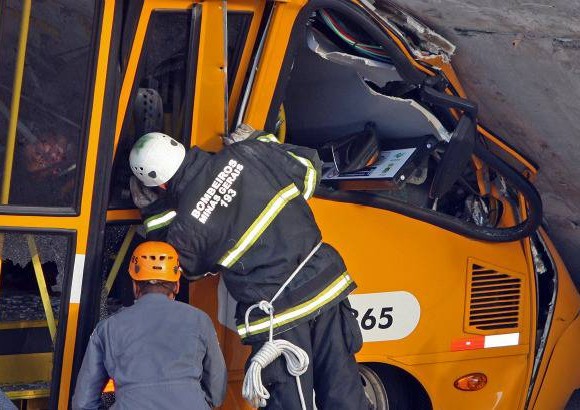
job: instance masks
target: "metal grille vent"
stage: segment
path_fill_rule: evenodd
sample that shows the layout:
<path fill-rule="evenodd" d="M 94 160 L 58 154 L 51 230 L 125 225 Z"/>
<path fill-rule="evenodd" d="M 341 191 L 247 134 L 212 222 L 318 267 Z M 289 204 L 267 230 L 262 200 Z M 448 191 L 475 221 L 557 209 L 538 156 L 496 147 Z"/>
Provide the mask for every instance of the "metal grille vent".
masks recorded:
<path fill-rule="evenodd" d="M 515 275 L 502 272 L 473 263 L 471 267 L 470 296 L 468 326 L 473 329 L 477 329 L 481 331 L 488 331 L 504 329 L 513 329 L 519 327 L 522 279 Z"/>

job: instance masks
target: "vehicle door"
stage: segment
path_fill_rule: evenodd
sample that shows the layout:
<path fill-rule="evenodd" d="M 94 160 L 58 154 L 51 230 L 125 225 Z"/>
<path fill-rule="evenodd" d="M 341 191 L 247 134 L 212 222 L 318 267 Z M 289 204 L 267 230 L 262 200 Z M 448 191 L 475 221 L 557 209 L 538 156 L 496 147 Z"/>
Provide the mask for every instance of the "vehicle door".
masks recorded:
<path fill-rule="evenodd" d="M 0 2 L 0 134 L 2 185 L 0 192 L 0 389 L 15 402 L 31 400 L 30 406 L 55 408 L 68 400 L 84 274 L 96 260 L 92 242 L 98 237 L 100 201 L 103 186 L 97 175 L 106 155 L 101 136 L 106 136 L 111 123 L 108 114 L 112 103 L 106 81 L 114 77 L 110 57 L 117 51 L 110 45 L 115 23 L 115 4 L 111 1 L 62 1 L 58 3 L 26 0 L 20 2 Z"/>
<path fill-rule="evenodd" d="M 78 370 L 88 338 L 97 321 L 108 317 L 122 307 L 131 305 L 134 299 L 127 267 L 129 257 L 136 246 L 144 240 L 146 233 L 141 225 L 141 217 L 132 200 L 129 188 L 130 170 L 128 166 L 128 156 L 133 143 L 146 132 L 157 131 L 170 135 L 187 146 L 196 145 L 209 151 L 217 151 L 222 147 L 221 138 L 236 110 L 263 12 L 264 2 L 227 1 L 210 1 L 199 2 L 146 0 L 141 2 L 131 2 L 123 11 L 123 29 L 119 40 L 119 67 L 120 77 L 112 145 L 113 154 L 111 176 L 105 175 L 109 191 L 104 234 L 99 245 L 100 260 L 90 279 L 84 286 L 87 305 L 82 313 L 83 329 L 79 332 L 78 349 L 75 356 L 75 375 Z M 214 318 L 221 345 L 225 346 L 223 329 L 218 325 L 216 291 L 219 280 L 212 278 L 189 286 L 184 278 L 178 299 L 200 307 Z M 237 355 L 238 351 L 226 352 L 224 356 Z M 108 405 L 114 399 L 107 394 Z M 229 398 L 237 396 L 233 391 L 228 394 Z M 115 390 L 111 384 L 106 390 Z"/>

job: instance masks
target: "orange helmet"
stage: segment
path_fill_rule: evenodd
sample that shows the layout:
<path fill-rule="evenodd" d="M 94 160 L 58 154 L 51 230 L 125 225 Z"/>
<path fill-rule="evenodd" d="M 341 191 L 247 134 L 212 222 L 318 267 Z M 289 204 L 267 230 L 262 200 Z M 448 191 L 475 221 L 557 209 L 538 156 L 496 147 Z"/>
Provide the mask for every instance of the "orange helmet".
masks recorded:
<path fill-rule="evenodd" d="M 178 255 L 175 249 L 170 245 L 164 242 L 149 241 L 142 243 L 134 250 L 129 267 L 129 272 L 132 279 L 136 281 L 146 281 L 159 280 L 171 282 L 177 282 L 180 277 L 181 270 L 179 266 Z"/>

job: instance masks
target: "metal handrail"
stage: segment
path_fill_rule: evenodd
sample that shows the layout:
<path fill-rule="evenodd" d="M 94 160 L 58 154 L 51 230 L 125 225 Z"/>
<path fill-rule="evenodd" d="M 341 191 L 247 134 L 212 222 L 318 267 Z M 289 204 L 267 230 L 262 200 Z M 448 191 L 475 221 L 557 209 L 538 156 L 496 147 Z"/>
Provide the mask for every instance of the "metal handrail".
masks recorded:
<path fill-rule="evenodd" d="M 104 288 L 105 297 L 108 296 L 116 279 L 119 270 L 124 260 L 134 236 L 138 227 L 138 226 L 132 225 L 129 229 L 117 254 L 115 260 L 111 269 L 108 275 Z"/>
<path fill-rule="evenodd" d="M 31 0 L 24 0 L 23 3 L 18 47 L 13 86 L 11 103 L 9 124 L 6 145 L 6 149 L 2 187 L 0 202 L 3 205 L 7 204 L 9 200 L 15 145 L 21 94 L 25 60 L 31 10 Z"/>
<path fill-rule="evenodd" d="M 56 324 L 46 283 L 44 276 L 44 274 L 35 240 L 33 235 L 26 235 L 35 274 L 38 285 L 43 306 L 47 320 L 48 327 L 53 344 L 54 344 L 56 336 Z"/>

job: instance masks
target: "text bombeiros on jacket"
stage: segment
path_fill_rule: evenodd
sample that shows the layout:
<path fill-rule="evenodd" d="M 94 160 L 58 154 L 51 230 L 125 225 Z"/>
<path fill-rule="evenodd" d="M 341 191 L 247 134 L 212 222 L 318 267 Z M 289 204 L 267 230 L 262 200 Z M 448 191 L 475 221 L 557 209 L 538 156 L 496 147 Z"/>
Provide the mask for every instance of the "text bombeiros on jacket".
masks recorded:
<path fill-rule="evenodd" d="M 243 170 L 243 165 L 232 158 L 228 163 L 213 181 L 211 185 L 202 196 L 196 204 L 196 208 L 192 210 L 191 215 L 201 223 L 205 224 L 218 204 L 223 207 L 227 207 L 234 199 L 237 193 L 232 186 Z"/>

